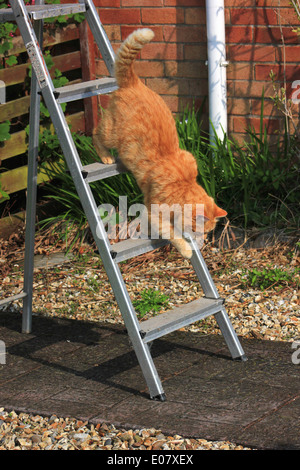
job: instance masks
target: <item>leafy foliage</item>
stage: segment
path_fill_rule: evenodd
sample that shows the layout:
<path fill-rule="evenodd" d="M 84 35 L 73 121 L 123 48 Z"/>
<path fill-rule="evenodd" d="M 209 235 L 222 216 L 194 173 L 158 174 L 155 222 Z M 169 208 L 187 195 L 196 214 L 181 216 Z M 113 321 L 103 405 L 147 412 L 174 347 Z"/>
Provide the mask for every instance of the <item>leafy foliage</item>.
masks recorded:
<path fill-rule="evenodd" d="M 297 153 L 299 152 L 297 141 L 285 131 L 283 136 L 279 135 L 276 146 L 272 145 L 263 122 L 264 97 L 262 97 L 260 129 L 258 133 L 252 128 L 247 129 L 247 137 L 242 145 L 225 135 L 222 140 L 215 134 L 213 144 L 201 129 L 201 113 L 187 108 L 181 117 L 176 119 L 176 123 L 181 147 L 191 152 L 196 157 L 199 173 L 198 178 L 199 182 L 212 197 L 223 207 L 228 211 L 230 220 L 248 227 L 255 225 L 261 227 L 273 225 L 299 227 L 299 202 L 297 196 L 300 180 L 300 176 Z"/>
<path fill-rule="evenodd" d="M 275 287 L 280 288 L 292 282 L 294 282 L 297 274 L 299 277 L 300 269 L 298 268 L 291 272 L 285 271 L 279 268 L 275 268 L 271 266 L 267 266 L 267 267 L 261 270 L 257 269 L 253 269 L 247 272 L 246 276 L 242 280 L 244 287 L 251 287 L 258 288 L 264 290 L 270 287 Z M 297 282 L 299 286 L 299 278 Z"/>
<path fill-rule="evenodd" d="M 162 307 L 166 306 L 168 303 L 168 296 L 156 290 L 151 289 L 144 289 L 141 293 L 141 299 L 133 301 L 133 305 L 138 313 L 139 318 L 143 318 L 148 312 L 152 311 L 156 312 L 160 311 Z"/>

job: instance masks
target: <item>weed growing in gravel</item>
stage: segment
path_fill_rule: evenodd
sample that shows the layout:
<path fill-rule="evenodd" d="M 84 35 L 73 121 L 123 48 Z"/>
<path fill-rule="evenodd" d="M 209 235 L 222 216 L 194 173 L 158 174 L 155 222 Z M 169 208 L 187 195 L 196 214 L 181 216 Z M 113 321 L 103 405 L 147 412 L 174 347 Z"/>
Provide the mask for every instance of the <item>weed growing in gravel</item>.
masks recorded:
<path fill-rule="evenodd" d="M 141 293 L 141 299 L 135 300 L 133 301 L 133 305 L 137 312 L 139 318 L 144 318 L 145 314 L 151 311 L 155 311 L 156 312 L 160 311 L 162 307 L 166 306 L 168 303 L 168 296 L 160 292 L 150 288 L 151 289 L 144 289 Z"/>
<path fill-rule="evenodd" d="M 299 287 L 299 277 L 297 280 L 297 276 L 300 272 L 300 268 L 296 268 L 294 271 L 290 272 L 285 271 L 280 268 L 276 268 L 268 266 L 262 270 L 254 269 L 247 272 L 243 278 L 242 276 L 242 281 L 244 288 L 251 287 L 258 288 L 264 290 L 270 287 L 282 288 L 283 286 L 288 284 L 295 283 Z"/>

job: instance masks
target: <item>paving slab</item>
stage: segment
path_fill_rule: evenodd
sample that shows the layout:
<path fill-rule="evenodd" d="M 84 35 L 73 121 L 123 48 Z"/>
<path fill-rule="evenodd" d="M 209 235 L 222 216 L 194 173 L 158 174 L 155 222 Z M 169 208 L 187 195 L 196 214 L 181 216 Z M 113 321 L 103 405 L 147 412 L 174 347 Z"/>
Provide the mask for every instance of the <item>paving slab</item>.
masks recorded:
<path fill-rule="evenodd" d="M 206 335 L 182 331 L 177 331 L 153 342 L 151 352 L 167 397 L 165 402 L 150 401 L 144 378 L 124 327 L 119 325 L 34 316 L 32 334 L 21 334 L 21 314 L 16 312 L 0 312 L 0 340 L 5 346 L 5 363 L 0 365 L 0 407 L 11 410 L 48 415 L 68 416 L 96 423 L 109 422 L 117 427 L 134 428 L 154 427 L 169 435 L 178 434 L 182 436 L 212 440 L 226 440 L 249 447 L 260 449 L 300 449 L 300 365 L 292 362 L 292 344 L 287 342 L 277 342 L 240 338 L 249 361 L 233 360 L 221 335 Z"/>

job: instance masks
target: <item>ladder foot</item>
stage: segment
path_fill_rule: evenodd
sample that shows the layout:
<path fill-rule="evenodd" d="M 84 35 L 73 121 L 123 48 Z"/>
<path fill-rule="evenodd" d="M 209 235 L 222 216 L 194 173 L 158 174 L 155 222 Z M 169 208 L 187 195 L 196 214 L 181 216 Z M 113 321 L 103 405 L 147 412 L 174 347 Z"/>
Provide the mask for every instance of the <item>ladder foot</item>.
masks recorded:
<path fill-rule="evenodd" d="M 238 357 L 234 358 L 234 360 L 242 360 L 240 361 L 244 362 L 248 361 L 248 357 L 244 354 Z"/>
<path fill-rule="evenodd" d="M 163 402 L 167 400 L 166 399 L 165 393 L 164 393 L 157 395 L 153 397 L 150 398 L 153 400 L 159 401 Z"/>

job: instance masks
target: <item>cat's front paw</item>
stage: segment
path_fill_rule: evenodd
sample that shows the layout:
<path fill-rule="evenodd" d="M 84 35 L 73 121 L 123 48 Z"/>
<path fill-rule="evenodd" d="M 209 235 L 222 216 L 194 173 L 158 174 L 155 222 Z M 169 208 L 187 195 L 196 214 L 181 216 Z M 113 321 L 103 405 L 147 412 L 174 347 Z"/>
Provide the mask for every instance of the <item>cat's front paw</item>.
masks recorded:
<path fill-rule="evenodd" d="M 107 164 L 111 164 L 115 163 L 115 158 L 112 156 L 104 156 L 106 157 L 101 157 L 101 159 L 102 163 Z"/>
<path fill-rule="evenodd" d="M 193 254 L 193 252 L 191 248 L 189 247 L 187 248 L 185 248 L 182 250 L 181 251 L 182 256 L 187 259 L 191 259 L 191 258 Z"/>
<path fill-rule="evenodd" d="M 193 255 L 193 251 L 189 243 L 185 241 L 182 241 L 179 246 L 177 244 L 177 248 L 180 253 L 183 257 L 187 259 L 191 259 L 192 255 Z"/>

